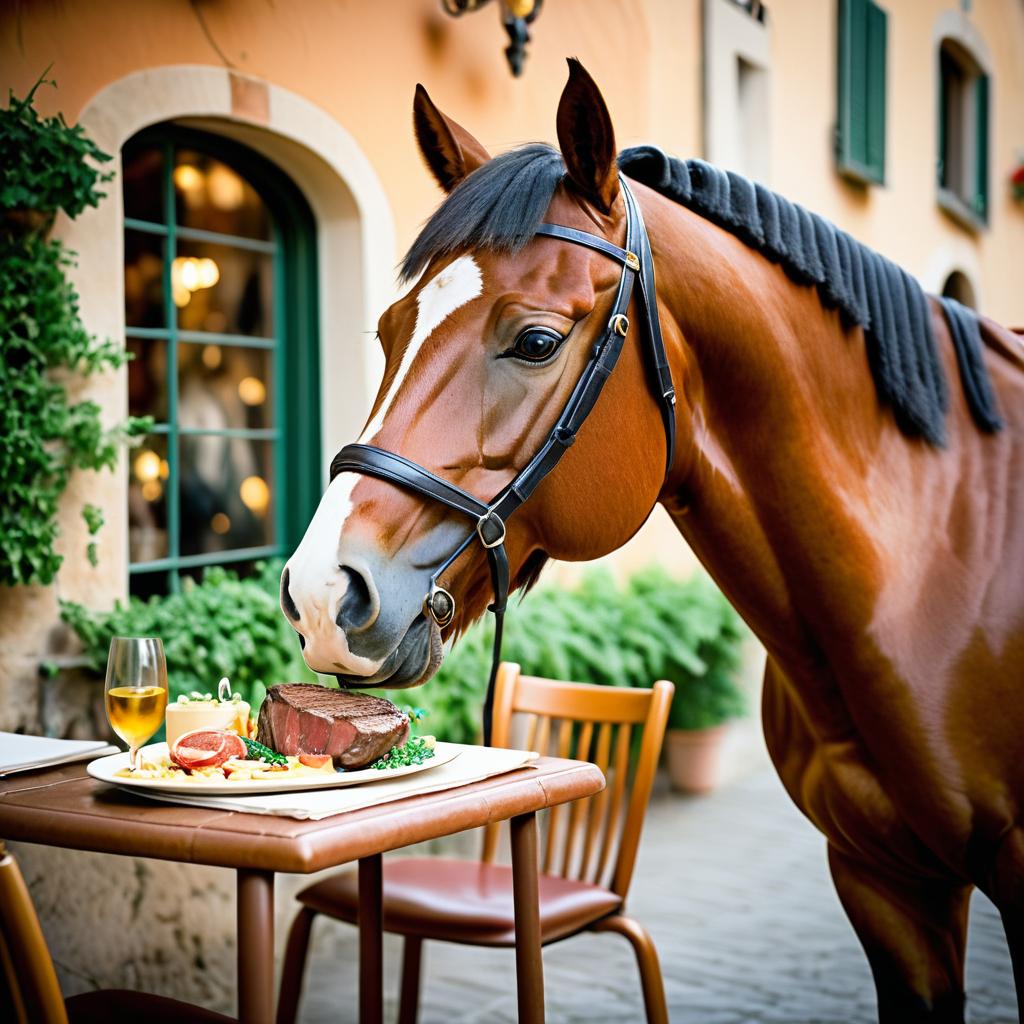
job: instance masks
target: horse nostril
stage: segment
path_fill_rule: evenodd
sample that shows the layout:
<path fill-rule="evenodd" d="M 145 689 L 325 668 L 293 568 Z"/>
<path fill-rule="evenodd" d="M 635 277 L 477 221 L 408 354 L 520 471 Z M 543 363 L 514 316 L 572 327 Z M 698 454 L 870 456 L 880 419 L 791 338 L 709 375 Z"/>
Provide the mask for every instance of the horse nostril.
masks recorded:
<path fill-rule="evenodd" d="M 290 570 L 286 567 L 282 575 L 281 584 L 281 605 L 287 616 L 294 621 L 300 621 L 300 616 L 299 611 L 292 598 L 289 591 L 290 575 Z"/>
<path fill-rule="evenodd" d="M 337 625 L 347 632 L 365 629 L 376 617 L 378 607 L 369 579 L 360 571 L 349 566 L 341 565 L 340 569 L 347 582 L 346 591 L 340 603 L 336 619 Z"/>

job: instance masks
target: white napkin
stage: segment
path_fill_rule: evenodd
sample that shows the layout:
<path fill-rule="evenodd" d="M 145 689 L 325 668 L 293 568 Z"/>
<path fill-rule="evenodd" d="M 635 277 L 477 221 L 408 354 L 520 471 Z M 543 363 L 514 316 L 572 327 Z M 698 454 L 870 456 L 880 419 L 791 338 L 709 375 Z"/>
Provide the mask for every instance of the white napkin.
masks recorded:
<path fill-rule="evenodd" d="M 100 740 L 67 740 L 5 732 L 0 732 L 0 777 L 18 772 L 76 762 L 118 752 L 118 748 Z"/>
<path fill-rule="evenodd" d="M 188 796 L 133 788 L 128 791 L 158 801 L 239 812 L 285 816 L 303 820 L 318 820 L 335 815 L 413 796 L 451 789 L 523 767 L 538 756 L 536 752 L 456 744 L 461 750 L 460 755 L 442 766 L 392 780 L 366 783 L 341 788 L 321 789 L 277 794 L 218 797 L 204 795 Z"/>

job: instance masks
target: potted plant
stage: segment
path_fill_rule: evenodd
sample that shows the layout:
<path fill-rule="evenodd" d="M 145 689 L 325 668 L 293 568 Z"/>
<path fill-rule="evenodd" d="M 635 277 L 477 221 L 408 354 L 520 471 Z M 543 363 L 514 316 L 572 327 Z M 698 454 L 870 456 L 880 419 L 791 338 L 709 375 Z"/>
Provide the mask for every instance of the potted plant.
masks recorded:
<path fill-rule="evenodd" d="M 745 714 L 746 701 L 736 677 L 741 659 L 740 646 L 744 634 L 740 618 L 721 594 L 710 584 L 695 588 L 687 621 L 697 634 L 684 658 L 672 657 L 664 675 L 675 683 L 676 690 L 670 712 L 665 742 L 670 780 L 674 790 L 686 793 L 703 793 L 715 788 L 720 780 L 722 765 L 721 753 L 730 721 Z"/>

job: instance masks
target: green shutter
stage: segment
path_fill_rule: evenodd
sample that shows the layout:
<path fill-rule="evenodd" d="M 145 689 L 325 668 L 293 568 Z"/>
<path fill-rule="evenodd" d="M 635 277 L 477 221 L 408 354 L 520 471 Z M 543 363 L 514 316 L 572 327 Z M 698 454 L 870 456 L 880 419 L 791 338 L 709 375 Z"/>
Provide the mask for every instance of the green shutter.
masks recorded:
<path fill-rule="evenodd" d="M 866 165 L 872 172 L 876 181 L 883 182 L 885 175 L 886 95 L 887 14 L 873 3 L 868 3 L 866 31 L 867 41 L 867 116 Z"/>
<path fill-rule="evenodd" d="M 989 149 L 989 106 L 990 100 L 989 77 L 984 74 L 979 74 L 975 83 L 976 115 L 976 175 L 973 206 L 977 215 L 987 222 L 988 207 Z"/>
<path fill-rule="evenodd" d="M 838 82 L 837 159 L 840 171 L 864 181 L 883 183 L 885 175 L 885 149 L 887 14 L 871 0 L 840 0 L 838 28 Z"/>

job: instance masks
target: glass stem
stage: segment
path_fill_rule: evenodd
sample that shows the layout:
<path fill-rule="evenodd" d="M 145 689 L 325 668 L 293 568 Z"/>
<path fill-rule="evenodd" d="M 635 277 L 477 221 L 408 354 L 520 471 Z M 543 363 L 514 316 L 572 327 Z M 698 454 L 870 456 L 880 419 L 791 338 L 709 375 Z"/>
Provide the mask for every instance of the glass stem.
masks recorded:
<path fill-rule="evenodd" d="M 137 765 L 138 747 L 134 746 L 130 746 L 130 770 L 133 772 L 137 770 Z"/>

